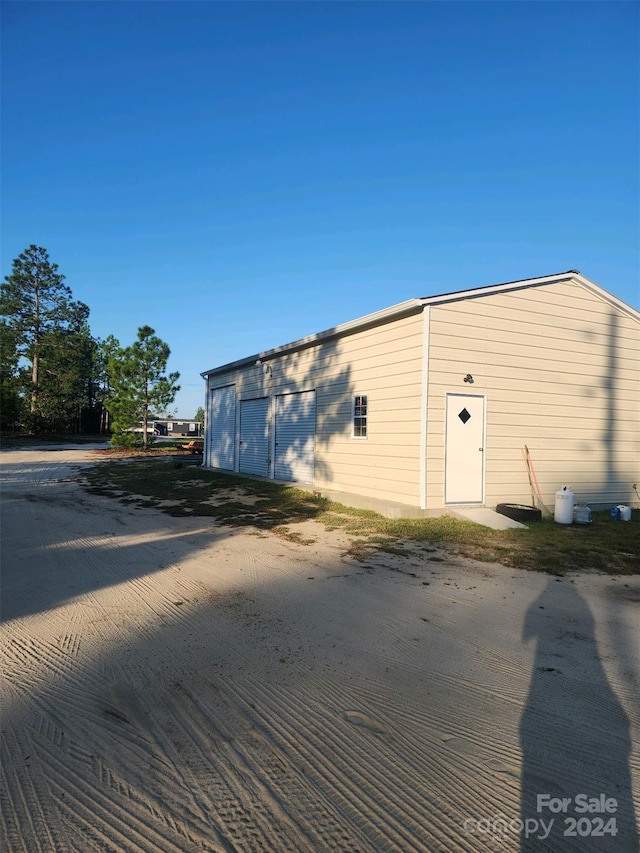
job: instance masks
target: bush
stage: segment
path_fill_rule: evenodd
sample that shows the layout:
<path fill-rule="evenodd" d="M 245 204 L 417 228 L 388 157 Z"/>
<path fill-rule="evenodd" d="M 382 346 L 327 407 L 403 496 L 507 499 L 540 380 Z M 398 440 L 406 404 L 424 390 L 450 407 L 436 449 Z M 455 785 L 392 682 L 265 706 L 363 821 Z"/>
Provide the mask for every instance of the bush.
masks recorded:
<path fill-rule="evenodd" d="M 111 439 L 111 446 L 115 448 L 132 448 L 142 444 L 142 437 L 138 434 L 131 432 L 113 432 Z"/>

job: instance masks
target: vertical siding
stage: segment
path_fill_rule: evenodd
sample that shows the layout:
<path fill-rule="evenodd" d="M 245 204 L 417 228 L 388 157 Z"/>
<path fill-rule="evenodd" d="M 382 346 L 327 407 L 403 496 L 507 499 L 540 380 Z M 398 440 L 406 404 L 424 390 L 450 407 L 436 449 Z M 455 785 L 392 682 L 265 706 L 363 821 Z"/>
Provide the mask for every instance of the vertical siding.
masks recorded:
<path fill-rule="evenodd" d="M 532 502 L 522 450 L 525 443 L 529 447 L 546 504 L 552 509 L 556 490 L 564 484 L 573 486 L 577 500 L 603 504 L 634 500 L 632 485 L 640 482 L 640 407 L 638 387 L 640 372 L 640 324 L 575 283 L 559 283 L 431 307 L 430 323 L 427 452 L 427 507 L 442 507 L 444 499 L 444 432 L 445 394 L 452 391 L 487 394 L 486 473 L 486 506 L 503 501 Z M 475 379 L 471 387 L 461 380 L 469 372 Z"/>
<path fill-rule="evenodd" d="M 316 389 L 315 486 L 420 506 L 420 456 L 423 316 L 419 313 L 269 360 L 272 372 L 267 371 L 264 366 L 250 366 L 209 378 L 209 388 L 235 383 L 238 400 L 284 393 Z M 352 439 L 352 402 L 354 394 L 368 394 L 368 438 Z M 272 413 L 269 424 L 273 428 Z"/>

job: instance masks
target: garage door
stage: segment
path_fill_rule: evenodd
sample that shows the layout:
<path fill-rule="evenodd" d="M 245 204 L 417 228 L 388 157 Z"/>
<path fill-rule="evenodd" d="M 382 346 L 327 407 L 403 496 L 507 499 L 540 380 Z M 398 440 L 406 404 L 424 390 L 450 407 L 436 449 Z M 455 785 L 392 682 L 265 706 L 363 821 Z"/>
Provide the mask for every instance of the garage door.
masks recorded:
<path fill-rule="evenodd" d="M 206 445 L 207 455 L 206 466 L 230 470 L 234 470 L 235 440 L 235 410 L 236 406 L 235 385 L 210 390 Z"/>
<path fill-rule="evenodd" d="M 315 390 L 277 396 L 275 414 L 275 479 L 313 484 L 314 474 L 315 436 Z"/>
<path fill-rule="evenodd" d="M 239 472 L 267 477 L 268 473 L 268 458 L 269 454 L 268 433 L 268 397 L 259 399 L 247 400 L 240 401 L 240 429 Z"/>

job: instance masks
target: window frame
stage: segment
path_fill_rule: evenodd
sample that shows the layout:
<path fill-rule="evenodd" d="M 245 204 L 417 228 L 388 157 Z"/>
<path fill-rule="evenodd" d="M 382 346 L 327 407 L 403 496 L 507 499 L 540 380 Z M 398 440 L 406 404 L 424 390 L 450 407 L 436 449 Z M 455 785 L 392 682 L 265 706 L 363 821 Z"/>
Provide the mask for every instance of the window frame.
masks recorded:
<path fill-rule="evenodd" d="M 369 399 L 369 393 L 360 393 L 352 395 L 351 416 L 351 438 L 357 440 L 368 440 L 368 434 Z M 358 400 L 362 401 L 364 398 L 364 403 L 365 413 L 356 414 L 356 406 L 362 407 L 362 402 L 358 404 L 355 402 Z M 360 421 L 359 426 L 361 430 L 364 426 L 364 434 L 356 435 L 356 417 Z"/>

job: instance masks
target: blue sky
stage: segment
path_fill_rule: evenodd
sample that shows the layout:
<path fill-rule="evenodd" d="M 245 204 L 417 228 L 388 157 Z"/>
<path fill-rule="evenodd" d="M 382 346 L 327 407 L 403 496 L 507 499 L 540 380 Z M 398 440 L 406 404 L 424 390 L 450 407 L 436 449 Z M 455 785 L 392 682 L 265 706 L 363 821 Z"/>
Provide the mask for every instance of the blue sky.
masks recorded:
<path fill-rule="evenodd" d="M 3 189 L 2 276 L 10 273 L 12 259 L 32 243 L 46 247 L 77 298 L 90 305 L 92 334 L 131 343 L 139 326 L 149 323 L 172 348 L 169 369 L 182 373 L 177 414 L 191 417 L 205 396 L 199 372 L 411 298 L 575 269 L 639 308 L 640 6 L 633 2 L 218 3 L 208 2 L 2 2 Z"/>

